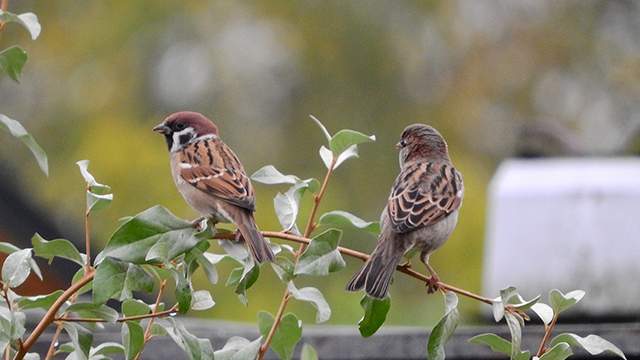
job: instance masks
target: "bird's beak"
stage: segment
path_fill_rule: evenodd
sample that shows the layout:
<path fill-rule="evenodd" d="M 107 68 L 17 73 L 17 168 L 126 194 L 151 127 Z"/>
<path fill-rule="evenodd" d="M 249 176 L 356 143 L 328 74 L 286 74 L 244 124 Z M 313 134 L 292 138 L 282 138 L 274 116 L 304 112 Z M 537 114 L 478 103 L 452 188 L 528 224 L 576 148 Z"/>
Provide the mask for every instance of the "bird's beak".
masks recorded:
<path fill-rule="evenodd" d="M 167 134 L 170 133 L 170 128 L 163 123 L 157 125 L 152 129 L 155 133 L 156 132 L 163 134 Z"/>
<path fill-rule="evenodd" d="M 399 142 L 395 144 L 395 148 L 399 150 L 399 149 L 403 148 L 402 147 L 400 142 Z"/>

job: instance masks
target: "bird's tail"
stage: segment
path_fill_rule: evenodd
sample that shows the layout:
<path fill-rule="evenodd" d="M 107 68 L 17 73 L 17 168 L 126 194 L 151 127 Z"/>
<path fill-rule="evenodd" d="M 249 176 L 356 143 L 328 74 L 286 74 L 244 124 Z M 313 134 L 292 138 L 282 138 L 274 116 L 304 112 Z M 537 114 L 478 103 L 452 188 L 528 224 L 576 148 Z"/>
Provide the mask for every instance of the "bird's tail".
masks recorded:
<path fill-rule="evenodd" d="M 398 264 L 399 264 L 406 249 L 395 239 L 392 234 L 386 235 L 383 231 L 376 247 L 369 258 L 361 268 L 348 283 L 346 289 L 349 291 L 357 291 L 364 288 L 367 294 L 376 298 L 382 298 L 386 297 L 392 277 Z"/>
<path fill-rule="evenodd" d="M 243 211 L 237 224 L 237 226 L 248 247 L 248 248 L 256 262 L 261 263 L 265 261 L 274 261 L 274 255 L 268 244 L 256 226 L 255 220 L 252 213 Z"/>

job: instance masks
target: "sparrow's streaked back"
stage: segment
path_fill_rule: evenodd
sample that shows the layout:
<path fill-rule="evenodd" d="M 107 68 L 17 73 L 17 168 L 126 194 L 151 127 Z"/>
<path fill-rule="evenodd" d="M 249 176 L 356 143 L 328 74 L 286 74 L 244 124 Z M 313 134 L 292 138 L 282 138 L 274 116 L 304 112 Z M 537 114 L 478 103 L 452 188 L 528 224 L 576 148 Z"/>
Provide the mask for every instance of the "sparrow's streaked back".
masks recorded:
<path fill-rule="evenodd" d="M 255 197 L 253 187 L 242 165 L 235 154 L 220 138 L 216 125 L 202 114 L 184 111 L 171 114 L 160 124 L 152 129 L 164 135 L 170 154 L 171 169 L 174 181 L 180 193 L 191 207 L 214 222 L 234 223 L 245 240 L 252 255 L 257 262 L 272 261 L 274 256 L 267 243 L 257 228 L 253 214 L 255 210 Z"/>

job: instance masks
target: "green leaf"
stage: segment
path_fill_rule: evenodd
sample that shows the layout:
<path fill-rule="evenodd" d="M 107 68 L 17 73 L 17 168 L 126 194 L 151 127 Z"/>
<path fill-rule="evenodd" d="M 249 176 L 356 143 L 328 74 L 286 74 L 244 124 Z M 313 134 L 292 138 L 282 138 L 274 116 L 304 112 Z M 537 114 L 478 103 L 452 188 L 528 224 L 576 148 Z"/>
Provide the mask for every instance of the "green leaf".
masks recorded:
<path fill-rule="evenodd" d="M 470 343 L 480 345 L 485 345 L 490 347 L 492 351 L 502 353 L 507 355 L 511 355 L 511 343 L 507 340 L 495 334 L 491 333 L 486 333 L 475 336 L 468 340 Z"/>
<path fill-rule="evenodd" d="M 4 242 L 0 242 L 0 252 L 3 253 L 10 254 L 16 251 L 18 251 L 21 249 L 10 243 Z"/>
<path fill-rule="evenodd" d="M 505 288 L 500 290 L 500 296 L 493 300 L 492 306 L 492 310 L 495 321 L 498 322 L 504 317 L 505 309 L 505 304 L 512 304 L 516 302 L 520 299 L 522 299 L 518 293 L 516 288 L 512 286 Z"/>
<path fill-rule="evenodd" d="M 39 24 L 37 16 L 33 13 L 29 12 L 18 15 L 0 10 L 0 22 L 13 22 L 17 23 L 21 25 L 30 33 L 32 40 L 36 40 L 41 31 L 41 25 Z"/>
<path fill-rule="evenodd" d="M 176 275 L 176 287 L 175 291 L 176 299 L 178 303 L 178 311 L 181 313 L 187 313 L 191 306 L 193 299 L 193 290 L 191 282 L 181 273 L 179 271 Z"/>
<path fill-rule="evenodd" d="M 86 303 L 75 303 L 67 307 L 66 312 L 72 313 L 76 313 L 79 317 L 94 318 L 99 318 L 104 320 L 108 322 L 115 322 L 118 318 L 118 312 L 104 304 Z"/>
<path fill-rule="evenodd" d="M 304 274 L 309 275 L 324 276 L 344 268 L 345 263 L 339 251 L 337 250 L 339 241 L 342 235 L 342 231 L 337 229 L 329 229 L 324 232 L 314 237 L 309 245 L 301 256 L 295 270 L 295 275 Z"/>
<path fill-rule="evenodd" d="M 5 307 L 0 307 L 0 344 L 2 344 L 1 348 L 6 345 L 11 341 L 21 338 L 25 332 L 25 326 L 26 316 L 24 312 L 18 311 L 11 311 Z"/>
<path fill-rule="evenodd" d="M 380 226 L 378 222 L 368 222 L 352 214 L 345 211 L 338 210 L 334 210 L 326 213 L 322 215 L 319 219 L 319 224 L 323 225 L 340 226 L 350 225 L 357 228 L 376 234 L 380 233 Z"/>
<path fill-rule="evenodd" d="M 13 46 L 0 52 L 0 71 L 4 72 L 11 77 L 14 81 L 19 83 L 19 79 L 23 68 L 28 58 L 27 54 L 25 50 L 18 46 Z"/>
<path fill-rule="evenodd" d="M 294 283 L 290 281 L 287 287 L 289 292 L 295 299 L 311 303 L 315 307 L 317 311 L 316 316 L 316 323 L 321 323 L 326 321 L 330 318 L 331 314 L 331 310 L 329 305 L 320 291 L 316 288 L 310 287 L 306 287 L 299 289 L 296 288 Z"/>
<path fill-rule="evenodd" d="M 93 340 L 93 336 L 91 332 L 79 324 L 78 323 L 64 322 L 63 327 L 68 334 L 74 347 L 73 356 L 71 359 L 87 360 L 91 347 Z"/>
<path fill-rule="evenodd" d="M 326 168 L 328 169 L 331 167 L 331 163 L 333 160 L 333 153 L 329 149 L 324 146 L 321 146 L 319 150 L 319 154 Z M 334 170 L 335 168 L 335 163 L 334 165 Z"/>
<path fill-rule="evenodd" d="M 206 253 L 196 255 L 196 262 L 202 267 L 205 274 L 210 283 L 214 285 L 218 283 L 218 274 L 215 265 L 217 263 L 212 262 L 210 258 L 209 258 Z M 215 253 L 210 255 L 216 255 Z M 221 256 L 221 259 L 225 257 Z"/>
<path fill-rule="evenodd" d="M 193 292 L 193 298 L 191 306 L 191 310 L 199 311 L 206 310 L 212 308 L 215 304 L 209 291 L 205 290 L 200 290 Z"/>
<path fill-rule="evenodd" d="M 327 129 L 321 122 L 321 121 L 314 116 L 313 115 L 309 115 L 312 120 L 319 126 L 326 138 L 328 142 L 330 142 L 332 138 L 332 136 Z"/>
<path fill-rule="evenodd" d="M 151 309 L 149 305 L 142 301 L 137 299 L 128 299 L 124 301 L 123 300 L 121 310 L 124 316 L 129 317 L 134 316 L 145 315 L 151 313 Z"/>
<path fill-rule="evenodd" d="M 187 355 L 189 360 L 214 360 L 214 352 L 209 339 L 201 339 L 188 332 L 184 326 L 172 318 L 167 319 L 172 325 L 165 328 L 170 336 L 176 343 Z"/>
<path fill-rule="evenodd" d="M 127 263 L 111 258 L 106 258 L 98 265 L 95 276 L 93 280 L 93 302 L 99 304 L 104 303 L 111 298 L 116 298 L 120 300 L 124 300 L 132 296 L 132 291 L 140 291 L 151 292 L 153 289 L 153 278 L 137 265 Z"/>
<path fill-rule="evenodd" d="M 306 343 L 302 347 L 300 359 L 303 360 L 318 360 L 318 355 L 316 350 L 310 344 Z"/>
<path fill-rule="evenodd" d="M 48 160 L 45 152 L 35 140 L 33 136 L 27 132 L 25 128 L 17 121 L 10 118 L 0 113 L 0 125 L 9 131 L 10 134 L 19 139 L 28 147 L 36 159 L 41 170 L 48 176 Z"/>
<path fill-rule="evenodd" d="M 520 317 L 511 313 L 505 313 L 505 319 L 507 323 L 511 336 L 511 358 L 515 359 L 521 352 L 521 339 L 522 341 L 521 329 L 523 321 Z"/>
<path fill-rule="evenodd" d="M 311 187 L 317 182 L 315 179 L 309 179 L 302 182 L 297 183 L 291 187 L 284 193 L 278 193 L 274 199 L 274 208 L 279 221 L 283 228 L 283 231 L 288 231 L 293 229 L 293 233 L 300 233 L 296 225 L 296 221 L 299 211 L 299 203 L 306 189 L 311 191 Z"/>
<path fill-rule="evenodd" d="M 379 299 L 371 297 L 365 294 L 361 300 L 360 304 L 364 311 L 364 314 L 358 323 L 358 325 L 361 336 L 368 337 L 374 334 L 384 323 L 391 305 L 391 300 L 388 296 L 383 299 Z"/>
<path fill-rule="evenodd" d="M 352 145 L 338 155 L 334 167 L 334 169 L 338 168 L 343 162 L 351 158 L 357 158 L 359 157 L 358 153 L 358 149 L 357 145 Z"/>
<path fill-rule="evenodd" d="M 164 327 L 156 323 L 153 323 L 152 326 L 151 331 L 151 335 L 154 336 L 165 336 L 168 334 Z"/>
<path fill-rule="evenodd" d="M 197 237 L 197 231 L 190 222 L 178 218 L 162 206 L 154 206 L 126 220 L 111 237 L 103 251 L 97 256 L 96 263 L 109 256 L 125 261 L 139 264 L 145 262 L 146 255 L 153 246 L 159 243 L 166 243 L 168 247 L 166 258 L 161 260 L 168 261 L 195 247 L 201 239 Z"/>
<path fill-rule="evenodd" d="M 272 165 L 266 165 L 252 174 L 251 177 L 252 180 L 261 183 L 270 185 L 277 184 L 295 184 L 301 181 L 297 176 L 293 175 L 284 175 L 279 171 Z"/>
<path fill-rule="evenodd" d="M 544 353 L 539 359 L 542 360 L 562 360 L 566 359 L 572 355 L 573 353 L 568 343 L 560 342 Z"/>
<path fill-rule="evenodd" d="M 84 276 L 84 267 L 82 267 L 75 273 L 72 279 L 72 284 L 74 284 L 80 281 Z M 79 289 L 78 294 L 81 295 L 88 292 L 92 290 L 93 284 L 93 280 L 89 281 L 89 282 Z"/>
<path fill-rule="evenodd" d="M 105 342 L 91 349 L 90 353 L 91 357 L 100 355 L 123 354 L 125 353 L 125 348 L 121 344 L 113 342 Z"/>
<path fill-rule="evenodd" d="M 17 303 L 18 307 L 23 310 L 32 309 L 38 308 L 48 310 L 58 298 L 62 295 L 63 291 L 61 290 L 57 290 L 49 294 L 26 297 L 20 297 Z"/>
<path fill-rule="evenodd" d="M 235 286 L 235 292 L 238 296 L 239 299 L 245 306 L 248 302 L 246 292 L 257 280 L 260 273 L 260 269 L 258 265 L 251 265 L 243 267 L 236 268 L 231 272 L 225 286 Z"/>
<path fill-rule="evenodd" d="M 543 303 L 537 303 L 531 306 L 531 310 L 535 312 L 545 325 L 549 325 L 551 323 L 553 316 L 554 313 L 552 308 L 548 305 Z"/>
<path fill-rule="evenodd" d="M 31 271 L 31 265 L 32 259 L 31 257 L 32 249 L 29 248 L 16 251 L 10 254 L 5 260 L 2 269 L 2 281 L 11 288 L 21 285 L 28 277 Z"/>
<path fill-rule="evenodd" d="M 292 358 L 295 347 L 302 335 L 302 322 L 292 313 L 287 313 L 282 317 L 281 321 L 272 338 L 271 347 L 278 355 L 282 359 L 287 360 Z M 266 337 L 274 321 L 274 316 L 267 312 L 262 311 L 258 313 L 258 325 L 260 333 Z"/>
<path fill-rule="evenodd" d="M 570 308 L 584 297 L 585 293 L 583 290 L 576 290 L 563 294 L 560 290 L 554 289 L 549 292 L 549 298 L 550 304 L 555 314 L 559 314 L 564 311 L 568 310 Z"/>
<path fill-rule="evenodd" d="M 84 259 L 78 250 L 69 240 L 63 239 L 57 239 L 49 241 L 45 240 L 42 236 L 37 233 L 31 239 L 35 255 L 49 260 L 50 265 L 55 256 L 67 259 L 76 263 L 82 266 L 84 265 Z"/>
<path fill-rule="evenodd" d="M 444 348 L 446 343 L 454 332 L 457 327 L 459 320 L 459 313 L 457 307 L 458 303 L 458 299 L 454 292 L 450 292 L 445 293 L 445 313 L 441 319 L 432 330 L 428 340 L 427 350 L 428 354 L 428 359 L 433 360 L 441 360 L 445 359 L 445 353 Z"/>
<path fill-rule="evenodd" d="M 620 349 L 610 342 L 596 335 L 589 335 L 585 337 L 582 337 L 572 333 L 562 333 L 553 338 L 550 343 L 550 347 L 562 343 L 566 343 L 572 346 L 579 346 L 592 355 L 598 355 L 605 352 L 609 352 L 621 358 L 626 359 L 625 355 Z"/>
<path fill-rule="evenodd" d="M 144 331 L 141 325 L 137 322 L 124 322 L 121 329 L 122 342 L 124 346 L 126 358 L 128 360 L 135 359 L 140 352 L 143 348 L 144 344 Z"/>
<path fill-rule="evenodd" d="M 97 182 L 93 176 L 88 170 L 89 160 L 81 160 L 76 163 L 80 170 L 81 174 L 87 183 L 86 198 L 86 215 L 90 214 L 91 212 L 100 210 L 108 206 L 113 201 L 113 195 L 109 186 Z"/>
<path fill-rule="evenodd" d="M 244 338 L 235 336 L 228 339 L 228 340 L 222 349 L 215 351 L 214 356 L 216 360 L 255 360 L 259 351 L 261 344 L 262 336 L 251 342 Z"/>
<path fill-rule="evenodd" d="M 352 146 L 368 142 L 372 142 L 376 140 L 375 134 L 368 136 L 364 134 L 357 131 L 347 129 L 343 129 L 333 135 L 331 139 L 329 144 L 329 148 L 334 154 L 338 155 L 340 154 Z"/>
<path fill-rule="evenodd" d="M 295 268 L 294 262 L 290 259 L 286 257 L 282 256 L 277 256 L 274 262 L 271 263 L 271 265 L 278 278 L 285 283 L 287 283 L 295 278 L 294 272 Z"/>

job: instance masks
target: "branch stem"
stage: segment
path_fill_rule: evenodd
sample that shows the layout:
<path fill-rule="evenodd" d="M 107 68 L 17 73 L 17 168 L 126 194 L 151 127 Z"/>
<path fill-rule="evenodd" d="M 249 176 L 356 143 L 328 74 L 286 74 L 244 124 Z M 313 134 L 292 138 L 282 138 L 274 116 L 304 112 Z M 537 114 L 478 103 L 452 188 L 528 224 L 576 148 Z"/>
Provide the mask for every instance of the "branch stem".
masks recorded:
<path fill-rule="evenodd" d="M 545 353 L 546 349 L 545 350 L 546 345 L 550 338 L 553 330 L 554 329 L 558 319 L 558 314 L 554 314 L 552 320 L 548 326 L 545 326 L 545 333 L 541 342 L 538 349 L 536 356 L 540 357 Z"/>
<path fill-rule="evenodd" d="M 174 306 L 170 309 L 159 312 L 153 312 L 148 314 L 131 316 L 119 318 L 115 321 L 119 323 L 130 321 L 146 319 L 152 319 L 167 316 L 177 311 L 177 306 Z M 54 320 L 57 322 L 78 322 L 101 323 L 105 323 L 109 321 L 99 318 L 73 318 L 61 317 Z"/>
<path fill-rule="evenodd" d="M 334 155 L 329 165 L 321 186 L 320 189 L 313 199 L 314 201 L 302 239 L 307 241 L 299 241 L 300 245 L 294 260 L 294 268 L 298 263 L 300 258 L 306 247 L 310 242 L 309 237 L 315 228 L 316 226 L 315 220 L 319 206 L 325 193 L 336 162 L 336 156 Z M 275 316 L 274 321 L 267 335 L 263 344 L 261 345 L 258 356 L 258 360 L 263 360 L 265 355 L 268 350 L 274 335 L 280 323 L 285 310 L 291 296 L 290 292 L 285 287 L 279 307 Z"/>
<path fill-rule="evenodd" d="M 68 289 L 63 292 L 59 298 L 55 301 L 29 336 L 14 358 L 14 360 L 22 360 L 28 351 L 35 343 L 45 330 L 55 319 L 55 315 L 62 305 L 72 296 L 77 293 L 80 289 L 94 278 L 95 273 L 92 269 L 84 275 L 77 283 L 71 285 Z"/>

